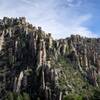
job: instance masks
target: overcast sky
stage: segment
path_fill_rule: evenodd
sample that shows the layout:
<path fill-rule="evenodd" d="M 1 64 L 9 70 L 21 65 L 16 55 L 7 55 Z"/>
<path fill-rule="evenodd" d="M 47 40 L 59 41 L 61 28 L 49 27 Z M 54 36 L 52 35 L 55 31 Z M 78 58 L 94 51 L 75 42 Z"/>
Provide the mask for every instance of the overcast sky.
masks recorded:
<path fill-rule="evenodd" d="M 71 35 L 72 34 L 79 34 L 83 36 L 94 37 L 99 37 L 100 33 L 100 0 L 0 0 L 0 18 L 3 18 L 4 16 L 13 17 L 25 16 L 29 22 L 36 26 L 41 26 L 44 31 L 52 33 L 52 36 L 55 38 L 64 38 Z"/>

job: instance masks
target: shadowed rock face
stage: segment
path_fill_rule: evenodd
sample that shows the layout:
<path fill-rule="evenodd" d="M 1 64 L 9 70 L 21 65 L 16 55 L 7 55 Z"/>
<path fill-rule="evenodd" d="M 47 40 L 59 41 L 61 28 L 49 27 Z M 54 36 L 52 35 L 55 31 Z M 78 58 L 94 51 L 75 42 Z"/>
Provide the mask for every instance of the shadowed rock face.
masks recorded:
<path fill-rule="evenodd" d="M 17 92 L 17 93 L 24 92 L 28 92 L 32 99 L 37 100 L 63 100 L 63 94 L 68 91 L 66 88 L 62 89 L 58 86 L 60 86 L 59 80 L 62 74 L 66 79 L 66 76 L 63 71 L 63 63 L 60 64 L 58 60 L 60 58 L 58 57 L 63 57 L 65 62 L 66 60 L 70 65 L 70 66 L 73 70 L 78 71 L 83 79 L 82 81 L 85 82 L 86 80 L 90 84 L 94 86 L 99 88 L 100 84 L 98 81 L 98 76 L 100 76 L 100 39 L 90 38 L 84 38 L 78 35 L 72 35 L 71 37 L 64 39 L 54 40 L 51 35 L 50 33 L 46 33 L 39 27 L 37 28 L 26 22 L 26 20 L 24 17 L 16 18 L 10 18 L 4 17 L 3 20 L 0 20 L 0 100 L 4 100 L 3 99 L 8 91 Z M 67 83 L 67 88 L 71 88 L 73 87 L 68 84 Z M 69 65 L 65 65 L 66 68 Z M 68 82 L 67 78 L 65 81 Z M 70 79 L 69 82 L 71 83 Z M 71 72 L 69 75 L 70 76 Z"/>

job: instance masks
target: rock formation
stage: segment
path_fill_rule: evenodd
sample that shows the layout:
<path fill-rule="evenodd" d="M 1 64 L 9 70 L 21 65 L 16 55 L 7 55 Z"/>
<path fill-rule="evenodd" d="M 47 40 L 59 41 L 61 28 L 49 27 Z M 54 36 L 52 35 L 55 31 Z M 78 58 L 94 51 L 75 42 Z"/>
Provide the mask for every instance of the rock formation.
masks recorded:
<path fill-rule="evenodd" d="M 69 78 L 71 74 L 75 75 L 78 79 L 77 74 L 81 75 L 79 77 L 82 82 L 82 84 L 86 84 L 84 83 L 87 82 L 93 86 L 91 87 L 100 87 L 100 82 L 98 82 L 98 78 L 100 78 L 100 39 L 93 38 L 85 38 L 78 35 L 72 35 L 72 36 L 65 39 L 54 40 L 51 35 L 50 33 L 45 33 L 40 26 L 37 28 L 27 22 L 25 17 L 15 18 L 10 18 L 4 17 L 4 18 L 0 20 L 0 100 L 5 100 L 7 92 L 9 92 L 9 91 L 18 93 L 27 92 L 30 96 L 32 100 L 63 100 L 63 98 L 64 94 L 73 92 L 78 91 L 73 89 L 75 85 L 79 85 L 75 82 L 73 78 L 72 83 L 68 77 L 68 76 L 64 67 L 66 70 L 67 66 L 69 71 L 74 71 L 71 73 L 69 73 Z M 64 84 L 65 87 L 61 86 Z"/>

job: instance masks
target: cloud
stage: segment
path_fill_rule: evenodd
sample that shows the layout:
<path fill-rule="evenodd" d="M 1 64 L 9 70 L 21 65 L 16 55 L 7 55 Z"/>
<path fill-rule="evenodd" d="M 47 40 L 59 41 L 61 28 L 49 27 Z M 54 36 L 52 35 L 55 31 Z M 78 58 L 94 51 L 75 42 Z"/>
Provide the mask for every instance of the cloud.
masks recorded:
<path fill-rule="evenodd" d="M 17 0 L 11 0 L 7 1 L 5 0 L 1 0 L 0 2 L 2 5 L 0 7 L 0 17 L 6 16 L 13 17 L 26 16 L 26 17 L 30 23 L 34 24 L 32 25 L 40 26 L 42 27 L 44 31 L 52 33 L 53 37 L 56 38 L 64 38 L 71 35 L 72 34 L 79 34 L 83 36 L 93 37 L 97 37 L 97 35 L 92 33 L 90 29 L 84 25 L 90 20 L 91 20 L 92 14 L 88 13 L 83 14 L 81 13 L 82 5 L 83 5 L 85 0 L 20 0 L 18 3 Z"/>

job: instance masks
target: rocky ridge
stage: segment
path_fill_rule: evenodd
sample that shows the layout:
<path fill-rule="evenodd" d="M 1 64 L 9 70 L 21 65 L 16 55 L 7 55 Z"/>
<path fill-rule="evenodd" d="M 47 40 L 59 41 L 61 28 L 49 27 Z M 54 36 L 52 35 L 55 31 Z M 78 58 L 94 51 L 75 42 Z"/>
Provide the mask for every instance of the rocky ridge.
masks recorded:
<path fill-rule="evenodd" d="M 6 93 L 7 94 L 8 92 L 21 93 L 25 92 L 29 94 L 31 99 L 34 100 L 63 100 L 64 96 L 64 95 L 73 94 L 71 93 L 78 94 L 84 93 L 84 94 L 88 92 L 91 96 L 92 94 L 92 89 L 96 88 L 100 88 L 100 39 L 98 38 L 90 38 L 82 37 L 78 35 L 70 35 L 72 36 L 65 39 L 54 40 L 51 35 L 51 33 L 45 33 L 40 26 L 37 28 L 31 24 L 27 23 L 25 17 L 15 18 L 10 18 L 4 17 L 4 18 L 0 20 L 0 100 L 5 100 L 7 97 Z"/>

